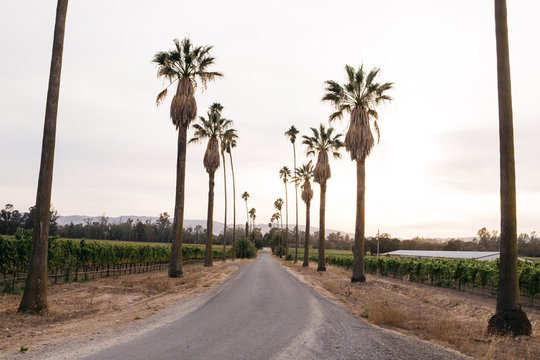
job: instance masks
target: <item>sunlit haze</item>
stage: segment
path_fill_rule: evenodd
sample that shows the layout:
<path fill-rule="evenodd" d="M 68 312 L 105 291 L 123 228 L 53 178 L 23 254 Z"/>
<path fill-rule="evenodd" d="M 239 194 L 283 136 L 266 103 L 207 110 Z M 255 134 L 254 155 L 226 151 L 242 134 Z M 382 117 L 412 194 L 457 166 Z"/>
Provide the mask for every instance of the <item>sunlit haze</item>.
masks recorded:
<path fill-rule="evenodd" d="M 216 63 L 212 69 L 225 75 L 196 94 L 199 115 L 204 115 L 210 103 L 221 102 L 224 116 L 233 120 L 240 137 L 234 152 L 238 224 L 246 221 L 245 203 L 239 198 L 244 191 L 250 192 L 249 206 L 257 209 L 257 223 L 269 224 L 275 198 L 286 196 L 278 172 L 283 165 L 293 167 L 292 145 L 283 133 L 293 124 L 304 134 L 321 122 L 327 125 L 332 106 L 321 102 L 325 80 L 345 81 L 344 65 L 380 67 L 380 81 L 395 82 L 394 101 L 379 108 L 380 141 L 366 162 L 366 235 L 382 231 L 397 237 L 473 237 L 481 226 L 499 230 L 499 171 L 497 85 L 493 0 L 465 1 L 204 1 L 71 1 L 68 8 L 58 118 L 52 203 L 61 215 L 137 215 L 156 216 L 165 211 L 173 214 L 176 170 L 177 133 L 169 117 L 170 95 L 158 109 L 154 101 L 163 85 L 151 60 L 155 52 L 173 49 L 173 39 L 189 36 L 195 45 L 212 45 Z M 4 1 L 0 2 L 0 151 L 3 155 L 0 170 L 0 205 L 11 203 L 24 212 L 35 202 L 56 6 L 56 0 L 37 1 Z M 534 45 L 540 34 L 540 1 L 508 1 L 508 17 L 515 139 L 518 232 L 540 231 L 540 108 L 538 100 L 540 48 Z M 328 180 L 326 228 L 354 233 L 356 182 L 355 164 L 344 150 L 342 160 L 331 159 L 332 177 Z M 202 165 L 205 144 L 189 144 L 187 157 L 185 219 L 206 219 L 209 178 Z M 216 171 L 215 221 L 223 221 L 223 171 Z M 318 228 L 319 186 L 314 184 L 311 226 Z M 294 185 L 289 185 L 289 225 L 294 223 Z M 298 165 L 306 162 L 305 147 L 297 141 Z M 305 207 L 299 196 L 299 224 L 305 224 Z M 347 118 L 333 124 L 341 133 L 346 130 Z M 232 200 L 230 202 L 228 223 L 232 223 Z"/>

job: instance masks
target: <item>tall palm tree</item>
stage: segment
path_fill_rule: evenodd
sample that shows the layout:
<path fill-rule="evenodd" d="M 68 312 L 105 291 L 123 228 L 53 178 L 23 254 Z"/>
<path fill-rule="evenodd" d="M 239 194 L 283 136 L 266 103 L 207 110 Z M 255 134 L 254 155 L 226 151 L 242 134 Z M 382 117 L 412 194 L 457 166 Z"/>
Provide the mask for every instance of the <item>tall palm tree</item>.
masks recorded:
<path fill-rule="evenodd" d="M 287 256 L 288 254 L 288 200 L 287 185 L 288 181 L 291 176 L 291 172 L 289 168 L 285 165 L 279 172 L 280 178 L 284 181 L 286 199 L 285 200 L 286 219 L 285 240 L 285 252 Z"/>
<path fill-rule="evenodd" d="M 489 320 L 488 331 L 493 333 L 519 335 L 530 335 L 532 331 L 531 324 L 526 315 L 521 309 L 519 300 L 520 294 L 518 276 L 518 258 L 516 211 L 515 162 L 514 156 L 513 123 L 511 88 L 506 0 L 495 0 L 495 11 L 498 89 L 500 158 L 501 233 L 499 283 L 497 299 L 496 314 Z"/>
<path fill-rule="evenodd" d="M 36 220 L 34 225 L 30 256 L 29 268 L 22 299 L 18 311 L 40 312 L 48 309 L 47 295 L 47 278 L 48 244 L 51 202 L 51 196 L 56 130 L 57 113 L 59 96 L 65 27 L 68 0 L 58 0 L 53 41 L 53 45 L 45 115 L 41 157 L 36 203 Z"/>
<path fill-rule="evenodd" d="M 327 130 L 321 123 L 319 129 L 311 128 L 312 136 L 304 135 L 302 143 L 307 146 L 307 154 L 308 156 L 317 154 L 317 162 L 314 171 L 314 181 L 320 184 L 320 211 L 319 220 L 320 220 L 319 229 L 318 264 L 317 271 L 326 271 L 325 262 L 325 219 L 326 197 L 327 180 L 331 177 L 331 172 L 328 155 L 329 151 L 336 159 L 341 157 L 339 151 L 343 144 L 341 140 L 342 134 L 333 135 L 335 129 L 329 126 Z"/>
<path fill-rule="evenodd" d="M 374 68 L 367 74 L 363 71 L 363 64 L 356 71 L 352 66 L 346 65 L 347 82 L 342 85 L 334 81 L 326 81 L 326 93 L 321 100 L 330 102 L 334 106 L 336 111 L 330 115 L 329 121 L 342 118 L 345 112 L 350 114 L 349 127 L 344 141 L 346 149 L 350 154 L 351 160 L 356 161 L 357 169 L 357 184 L 355 237 L 352 282 L 365 282 L 364 267 L 365 214 L 365 161 L 374 146 L 374 138 L 371 128 L 372 124 L 377 136 L 377 142 L 380 136 L 378 124 L 378 115 L 376 108 L 379 104 L 393 100 L 386 93 L 393 88 L 393 83 L 379 83 L 375 81 L 380 69 Z"/>
<path fill-rule="evenodd" d="M 182 264 L 182 247 L 184 208 L 185 170 L 187 135 L 187 130 L 191 122 L 197 117 L 197 107 L 194 94 L 199 80 L 204 90 L 208 82 L 222 76 L 219 72 L 208 71 L 209 67 L 214 64 L 215 59 L 210 54 L 213 46 L 194 46 L 188 38 L 184 38 L 181 42 L 177 39 L 173 40 L 175 46 L 173 50 L 159 52 L 154 55 L 153 62 L 157 64 L 158 69 L 157 73 L 158 77 L 163 77 L 170 84 L 158 94 L 156 101 L 157 106 L 164 100 L 170 86 L 177 82 L 177 89 L 171 103 L 170 114 L 173 123 L 178 131 L 178 143 L 175 208 L 172 234 L 171 257 L 169 272 L 169 277 L 179 277 L 183 275 Z"/>
<path fill-rule="evenodd" d="M 295 187 L 295 201 L 296 209 L 295 218 L 296 222 L 295 231 L 295 252 L 294 263 L 296 263 L 298 259 L 299 235 L 298 230 L 298 187 L 299 183 L 296 181 L 294 181 Z M 296 169 L 296 156 L 295 145 L 296 137 L 299 132 L 293 124 L 285 133 L 285 136 L 288 136 L 292 144 L 293 148 L 294 165 L 294 169 Z"/>
<path fill-rule="evenodd" d="M 222 261 L 225 262 L 226 260 L 227 228 L 227 182 L 225 154 L 228 146 L 230 146 L 230 141 L 235 140 L 233 139 L 237 138 L 236 130 L 231 128 L 226 129 L 222 129 L 220 133 L 220 151 L 222 159 L 223 164 L 224 176 L 224 210 L 224 237 L 222 257 Z M 219 103 L 215 103 L 210 106 L 210 111 L 217 112 L 221 115 L 221 111 L 225 108 Z M 222 119 L 225 124 L 225 120 L 229 121 L 228 125 L 232 126 L 232 120 Z"/>
<path fill-rule="evenodd" d="M 252 220 L 251 232 L 252 231 L 254 230 L 254 222 L 256 214 L 256 210 L 255 208 L 251 208 L 249 211 L 249 215 Z"/>
<path fill-rule="evenodd" d="M 246 235 L 244 236 L 248 237 L 249 222 L 249 218 L 248 205 L 247 201 L 250 196 L 248 192 L 246 190 L 242 195 L 242 199 L 245 200 L 246 208 Z"/>
<path fill-rule="evenodd" d="M 193 138 L 188 142 L 200 142 L 208 138 L 207 146 L 203 161 L 204 166 L 209 176 L 208 210 L 207 217 L 207 234 L 206 251 L 204 265 L 206 267 L 212 266 L 212 249 L 213 227 L 214 191 L 214 183 L 215 172 L 220 165 L 219 152 L 219 142 L 221 135 L 232 123 L 232 121 L 221 117 L 221 114 L 217 111 L 210 109 L 207 114 L 207 118 L 199 117 L 199 122 L 192 126 L 195 130 Z"/>
<path fill-rule="evenodd" d="M 282 215 L 283 199 L 279 198 L 274 201 L 274 207 L 277 211 L 278 209 L 278 215 L 281 222 L 281 233 L 283 234 L 283 226 Z M 280 245 L 279 243 L 280 251 L 280 258 L 282 257 L 282 253 L 281 249 L 282 245 L 281 240 L 283 237 L 283 236 L 280 239 Z"/>
<path fill-rule="evenodd" d="M 235 259 L 235 254 L 234 247 L 235 249 L 236 227 L 236 205 L 235 178 L 233 162 L 232 153 L 232 149 L 237 146 L 237 140 L 238 136 L 236 130 L 233 136 L 229 139 L 225 139 L 225 150 L 229 155 L 230 162 L 231 166 L 232 179 L 233 183 L 233 223 L 232 246 L 232 261 L 236 260 Z"/>
<path fill-rule="evenodd" d="M 313 177 L 314 168 L 313 167 L 311 159 L 307 164 L 304 164 L 300 167 L 295 169 L 295 176 L 293 180 L 297 183 L 303 182 L 302 188 L 301 199 L 305 202 L 306 206 L 306 227 L 305 232 L 304 255 L 303 266 L 308 268 L 309 264 L 309 253 L 310 219 L 310 207 L 311 201 L 313 197 L 313 192 L 310 181 Z"/>

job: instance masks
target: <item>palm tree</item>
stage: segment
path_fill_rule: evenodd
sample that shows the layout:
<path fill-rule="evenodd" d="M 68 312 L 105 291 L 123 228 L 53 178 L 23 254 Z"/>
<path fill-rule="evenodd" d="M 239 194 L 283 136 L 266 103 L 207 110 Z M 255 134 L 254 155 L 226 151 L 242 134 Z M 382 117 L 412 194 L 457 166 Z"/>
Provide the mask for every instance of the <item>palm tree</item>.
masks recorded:
<path fill-rule="evenodd" d="M 233 163 L 232 154 L 232 149 L 237 146 L 237 140 L 238 136 L 236 130 L 233 136 L 225 140 L 225 150 L 229 155 L 233 184 L 233 223 L 232 246 L 232 261 L 236 260 L 235 259 L 235 254 L 234 247 L 235 249 L 236 227 L 236 204 L 235 179 Z"/>
<path fill-rule="evenodd" d="M 55 144 L 57 113 L 59 96 L 65 26 L 67 12 L 68 0 L 58 0 L 53 41 L 53 45 L 44 124 L 41 159 L 35 210 L 36 218 L 34 225 L 30 256 L 29 268 L 22 299 L 18 311 L 41 312 L 47 310 L 48 306 L 47 299 L 47 278 L 48 246 L 53 168 Z"/>
<path fill-rule="evenodd" d="M 531 324 L 526 315 L 521 309 L 519 298 L 520 294 L 518 276 L 518 258 L 516 212 L 515 161 L 514 156 L 513 123 L 509 54 L 506 0 L 495 0 L 496 45 L 497 51 L 498 100 L 499 108 L 500 169 L 501 225 L 500 261 L 498 296 L 495 315 L 489 319 L 488 331 L 492 333 L 519 335 L 530 335 L 532 331 Z"/>
<path fill-rule="evenodd" d="M 285 198 L 286 212 L 286 221 L 285 240 L 285 252 L 288 256 L 288 201 L 287 186 L 288 180 L 291 176 L 291 172 L 289 168 L 285 165 L 279 172 L 280 178 L 284 181 L 286 200 Z"/>
<path fill-rule="evenodd" d="M 310 181 L 313 177 L 314 168 L 313 167 L 311 159 L 307 164 L 305 164 L 300 167 L 295 169 L 295 176 L 293 180 L 297 183 L 299 183 L 303 181 L 301 197 L 306 205 L 306 228 L 305 232 L 304 255 L 303 266 L 308 268 L 309 264 L 309 253 L 310 219 L 310 207 L 311 201 L 313 197 L 313 192 Z"/>
<path fill-rule="evenodd" d="M 220 112 L 210 109 L 207 114 L 207 120 L 203 117 L 199 117 L 199 123 L 194 124 L 193 127 L 195 130 L 193 138 L 188 142 L 200 142 L 208 138 L 207 146 L 203 161 L 204 166 L 209 176 L 209 189 L 208 202 L 207 225 L 207 234 L 206 251 L 204 265 L 206 267 L 212 266 L 212 248 L 213 226 L 214 192 L 214 182 L 215 172 L 220 165 L 219 152 L 219 141 L 222 133 L 232 124 L 231 120 L 222 118 Z"/>
<path fill-rule="evenodd" d="M 283 233 L 283 226 L 282 215 L 283 199 L 279 198 L 274 201 L 274 208 L 279 211 L 278 212 L 279 219 L 281 220 L 281 233 Z M 280 241 L 279 247 L 280 245 L 280 258 L 282 257 L 282 253 L 281 248 L 282 245 Z"/>
<path fill-rule="evenodd" d="M 226 168 L 225 153 L 231 141 L 237 138 L 236 130 L 231 128 L 227 129 L 223 129 L 220 133 L 220 152 L 222 157 L 224 174 L 224 207 L 225 205 L 224 214 L 224 239 L 223 246 L 222 261 L 225 262 L 226 260 L 226 254 L 227 232 L 227 201 Z M 217 112 L 221 115 L 221 111 L 225 108 L 219 103 L 215 103 L 210 106 L 210 111 Z M 229 121 L 228 125 L 232 125 L 232 120 L 222 119 L 223 122 Z"/>
<path fill-rule="evenodd" d="M 156 104 L 159 105 L 167 95 L 168 88 L 178 81 L 176 92 L 172 100 L 170 110 L 170 116 L 178 132 L 177 174 L 175 207 L 172 236 L 171 257 L 169 272 L 170 277 L 182 277 L 182 248 L 184 205 L 185 168 L 187 136 L 187 130 L 191 122 L 197 117 L 197 107 L 194 95 L 198 79 L 205 90 L 207 82 L 222 76 L 221 73 L 208 71 L 209 67 L 214 64 L 215 59 L 210 54 L 212 46 L 194 46 L 187 37 L 180 42 L 177 38 L 173 40 L 175 46 L 174 50 L 158 52 L 154 56 L 153 61 L 158 67 L 157 75 L 168 81 L 169 85 L 157 95 Z"/>
<path fill-rule="evenodd" d="M 295 252 L 294 263 L 296 263 L 298 259 L 299 236 L 298 231 L 298 182 L 294 180 L 295 188 L 295 201 L 296 209 L 295 218 L 296 222 L 295 233 Z M 294 165 L 294 169 L 296 169 L 296 156 L 295 145 L 296 137 L 299 132 L 293 124 L 285 133 L 285 136 L 288 136 L 291 142 L 293 147 Z"/>
<path fill-rule="evenodd" d="M 317 271 L 326 271 L 324 251 L 325 241 L 325 221 L 326 191 L 327 181 L 331 176 L 331 171 L 328 156 L 329 151 L 336 159 L 341 157 L 339 151 L 343 144 L 341 140 L 342 134 L 333 135 L 334 128 L 330 127 L 327 130 L 321 123 L 319 129 L 311 128 L 312 136 L 303 135 L 303 144 L 307 145 L 307 156 L 318 154 L 317 161 L 314 171 L 314 181 L 320 184 L 321 193 L 320 194 L 320 213 L 319 218 L 320 222 L 319 229 L 318 264 Z"/>
<path fill-rule="evenodd" d="M 381 103 L 393 100 L 385 93 L 393 87 L 393 83 L 385 83 L 381 84 L 375 81 L 380 69 L 374 68 L 367 74 L 363 71 L 363 65 L 356 69 L 346 64 L 347 83 L 340 85 L 334 81 L 326 81 L 326 93 L 321 100 L 330 102 L 334 106 L 336 111 L 330 115 L 329 121 L 342 118 L 345 111 L 350 114 L 349 127 L 344 141 L 346 149 L 350 153 L 351 159 L 357 163 L 357 194 L 354 254 L 352 282 L 365 281 L 364 268 L 365 208 L 365 161 L 374 146 L 374 138 L 371 128 L 371 122 L 377 135 L 377 142 L 379 138 L 378 115 L 376 108 Z"/>
<path fill-rule="evenodd" d="M 251 232 L 252 230 L 253 232 L 254 226 L 254 222 L 256 214 L 256 210 L 255 208 L 251 208 L 249 211 L 249 215 L 252 220 Z"/>
<path fill-rule="evenodd" d="M 274 213 L 271 218 L 272 224 L 275 220 L 276 224 L 276 227 L 280 226 L 279 225 L 279 221 L 280 217 L 279 213 Z"/>
<path fill-rule="evenodd" d="M 247 201 L 250 196 L 248 192 L 246 190 L 242 195 L 242 199 L 245 200 L 246 206 L 246 237 L 248 237 L 248 229 L 249 227 L 248 222 L 249 224 L 249 219 L 248 206 Z"/>

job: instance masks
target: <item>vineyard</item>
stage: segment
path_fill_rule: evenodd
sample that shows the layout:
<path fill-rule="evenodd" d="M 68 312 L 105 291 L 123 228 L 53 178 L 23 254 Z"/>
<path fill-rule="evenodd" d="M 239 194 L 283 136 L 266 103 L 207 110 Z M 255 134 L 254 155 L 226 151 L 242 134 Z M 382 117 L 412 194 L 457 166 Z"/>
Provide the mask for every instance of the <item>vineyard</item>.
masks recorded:
<path fill-rule="evenodd" d="M 107 277 L 115 275 L 138 273 L 167 268 L 170 260 L 170 245 L 161 243 L 156 244 L 150 243 L 112 241 L 90 240 L 78 240 L 50 238 L 48 250 L 48 276 L 53 283 L 83 280 L 99 277 Z M 14 291 L 18 286 L 23 285 L 29 263 L 31 240 L 31 233 L 18 231 L 13 238 L 4 237 L 0 236 L 0 271 L 3 276 L 3 291 Z M 202 262 L 206 253 L 203 245 L 183 245 L 182 254 L 184 263 Z M 222 258 L 222 246 L 213 249 L 213 258 Z M 232 249 L 228 246 L 226 256 L 230 258 Z"/>
<path fill-rule="evenodd" d="M 482 289 L 489 292 L 493 295 L 497 293 L 498 283 L 498 260 L 492 261 L 483 261 L 463 259 L 407 258 L 365 256 L 365 269 L 367 273 L 398 278 L 405 280 L 445 287 L 451 287 L 460 290 L 465 287 Z M 522 293 L 528 297 L 532 306 L 535 296 L 540 294 L 540 262 L 525 262 L 519 261 L 519 284 Z M 353 257 L 351 251 L 339 251 L 327 250 L 326 255 L 326 263 L 344 268 L 351 269 L 353 265 Z M 314 262 L 318 260 L 317 250 L 311 250 L 309 254 L 309 260 Z M 304 252 L 299 250 L 299 259 L 303 260 Z M 294 248 L 289 256 L 294 253 Z"/>

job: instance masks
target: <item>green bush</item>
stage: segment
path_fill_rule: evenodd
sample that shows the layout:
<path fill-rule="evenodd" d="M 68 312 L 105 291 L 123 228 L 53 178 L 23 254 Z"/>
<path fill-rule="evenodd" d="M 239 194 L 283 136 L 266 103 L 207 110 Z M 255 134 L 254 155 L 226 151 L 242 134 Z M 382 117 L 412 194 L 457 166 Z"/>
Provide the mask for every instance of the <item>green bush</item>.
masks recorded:
<path fill-rule="evenodd" d="M 256 249 L 255 248 L 250 240 L 244 237 L 237 239 L 235 243 L 235 254 L 237 258 L 250 258 L 255 257 L 256 253 Z"/>

